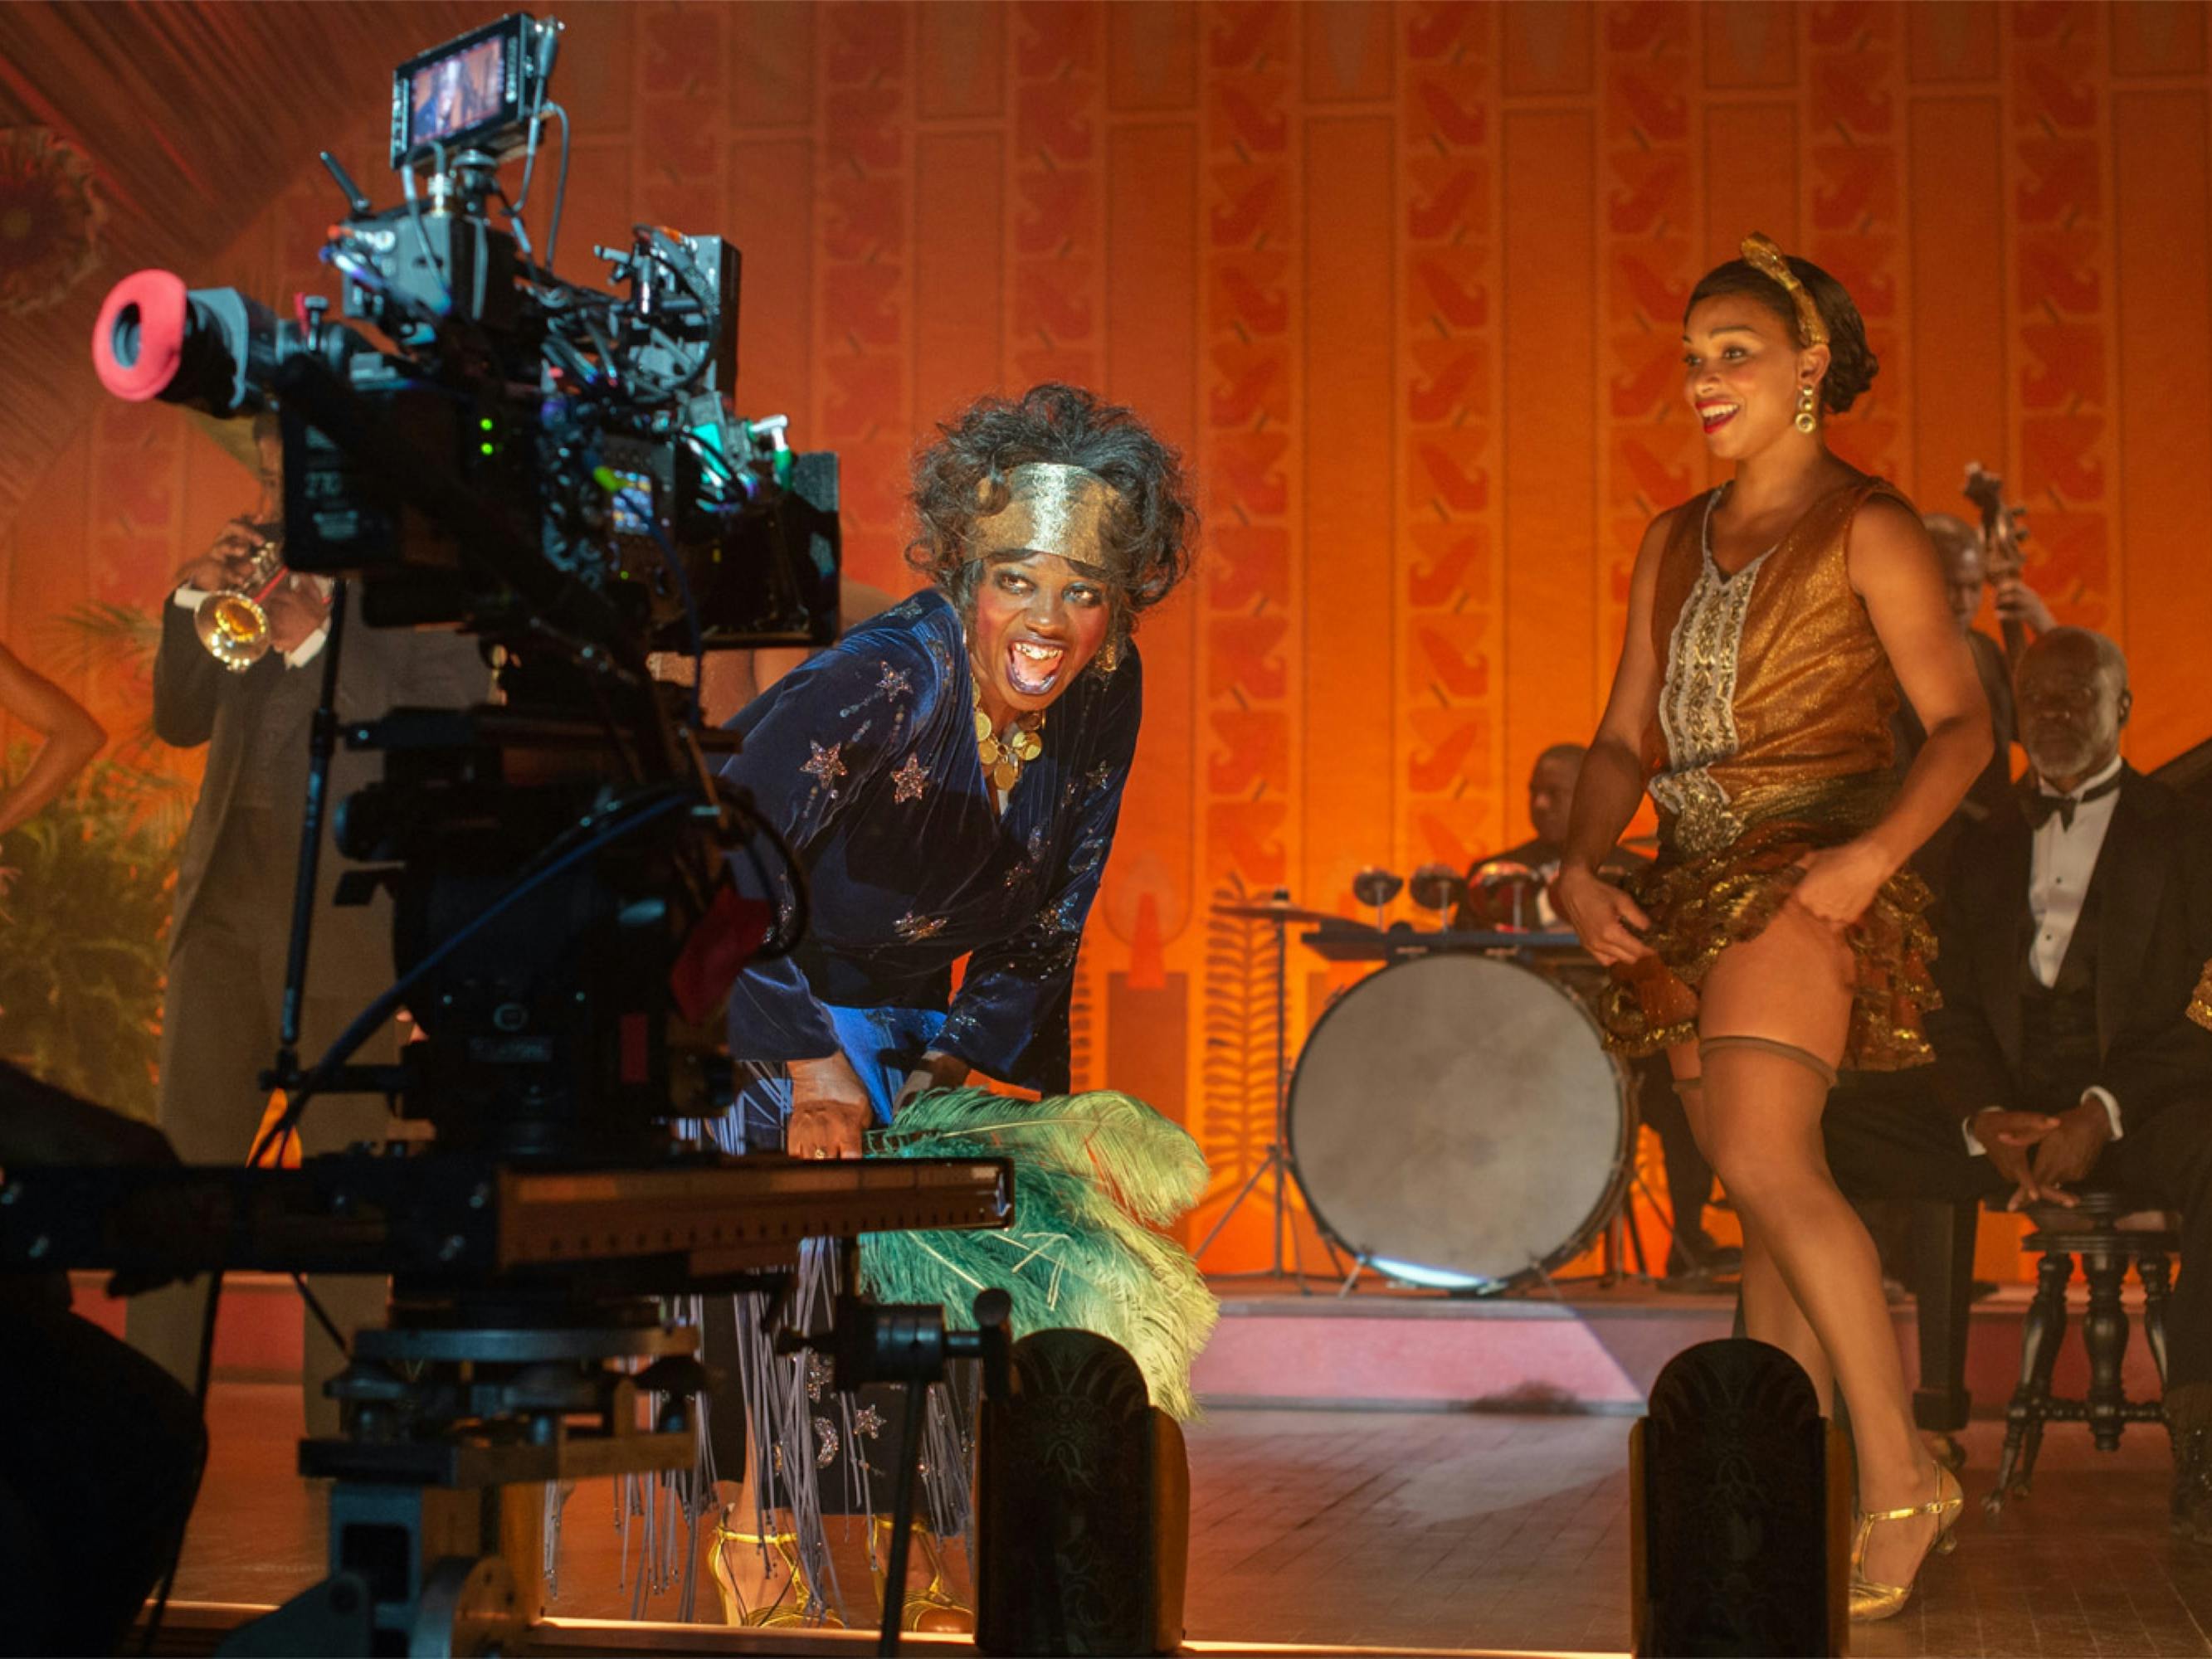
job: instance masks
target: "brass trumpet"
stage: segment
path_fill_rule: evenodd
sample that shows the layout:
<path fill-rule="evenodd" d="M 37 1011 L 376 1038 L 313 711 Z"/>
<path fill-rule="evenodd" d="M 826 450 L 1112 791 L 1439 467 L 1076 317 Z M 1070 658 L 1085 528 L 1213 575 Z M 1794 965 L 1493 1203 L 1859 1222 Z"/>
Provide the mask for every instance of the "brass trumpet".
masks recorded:
<path fill-rule="evenodd" d="M 263 603 L 289 574 L 281 562 L 281 544 L 264 538 L 254 542 L 246 574 L 234 583 L 201 599 L 194 612 L 195 632 L 205 648 L 229 672 L 243 673 L 267 653 L 271 645 L 270 623 Z"/>

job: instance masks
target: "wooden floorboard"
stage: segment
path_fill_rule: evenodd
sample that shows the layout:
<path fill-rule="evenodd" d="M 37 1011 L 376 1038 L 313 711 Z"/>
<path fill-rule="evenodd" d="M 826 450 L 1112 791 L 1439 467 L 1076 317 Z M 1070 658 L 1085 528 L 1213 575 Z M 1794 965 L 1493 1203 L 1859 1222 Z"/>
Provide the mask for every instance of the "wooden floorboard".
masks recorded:
<path fill-rule="evenodd" d="M 1190 1430 L 1193 1510 L 1188 1624 L 1192 1637 L 1218 1641 L 1465 1650 L 1621 1652 L 1628 1643 L 1626 1421 L 1618 1418 L 1382 1413 L 1220 1411 Z M 1930 1567 L 1917 1598 L 1897 1620 L 1854 1632 L 1857 1656 L 2212 1656 L 2212 1550 L 2173 1539 L 2166 1528 L 2169 1455 L 2162 1431 L 2136 1428 L 2117 1454 L 2094 1453 L 2083 1430 L 2052 1427 L 2033 1493 L 1991 1520 L 1978 1507 L 1996 1462 L 2001 1425 L 1969 1431 L 1968 1508 L 1959 1551 Z M 219 1384 L 212 1406 L 214 1447 L 205 1492 L 190 1533 L 177 1594 L 184 1600 L 276 1602 L 322 1573 L 321 1500 L 291 1473 L 300 1417 L 296 1389 L 280 1385 Z M 570 1617 L 626 1618 L 635 1604 L 635 1564 L 624 1568 L 609 1487 L 592 1482 L 571 1498 L 560 1593 L 549 1611 Z M 646 1617 L 674 1620 L 680 1600 L 673 1588 L 643 1598 Z"/>

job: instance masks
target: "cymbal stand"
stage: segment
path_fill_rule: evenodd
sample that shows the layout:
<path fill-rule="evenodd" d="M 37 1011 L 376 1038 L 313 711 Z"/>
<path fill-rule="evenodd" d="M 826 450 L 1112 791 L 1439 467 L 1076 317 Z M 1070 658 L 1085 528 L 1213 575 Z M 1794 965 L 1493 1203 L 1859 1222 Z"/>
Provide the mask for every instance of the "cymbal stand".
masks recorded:
<path fill-rule="evenodd" d="M 1208 1275 L 1226 1280 L 1290 1277 L 1297 1281 L 1300 1295 L 1312 1294 L 1288 1200 L 1290 1185 L 1297 1180 L 1287 1143 L 1288 1036 L 1287 935 L 1290 920 L 1287 915 L 1267 918 L 1275 933 L 1275 1080 L 1273 1133 L 1263 1157 L 1213 1224 L 1193 1255 L 1200 1262 L 1236 1213 L 1264 1178 L 1272 1176 L 1271 1206 L 1272 1257 L 1270 1267 Z M 1343 1262 L 1324 1233 L 1321 1241 L 1335 1273 L 1343 1272 Z M 1277 887 L 1270 896 L 1270 902 L 1288 906 L 1289 890 Z M 1286 1273 L 1285 1243 L 1288 1237 L 1290 1265 Z M 1358 1276 L 1357 1263 L 1346 1285 Z"/>

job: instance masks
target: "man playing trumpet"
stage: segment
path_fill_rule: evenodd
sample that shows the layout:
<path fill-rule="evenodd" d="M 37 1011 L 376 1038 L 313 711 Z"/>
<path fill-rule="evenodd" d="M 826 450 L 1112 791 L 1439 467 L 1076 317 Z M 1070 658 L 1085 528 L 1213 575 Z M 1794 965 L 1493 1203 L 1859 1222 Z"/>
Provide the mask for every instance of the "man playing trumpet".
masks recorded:
<path fill-rule="evenodd" d="M 332 589 L 320 578 L 271 570 L 281 544 L 282 444 L 273 416 L 254 422 L 261 496 L 252 509 L 228 523 L 207 554 L 186 565 L 164 616 L 153 674 L 154 727 L 165 744 L 207 749 L 204 781 L 179 851 L 156 1093 L 161 1125 L 187 1163 L 241 1163 L 249 1153 L 269 1098 L 257 1079 L 275 1058 L 307 781 L 312 716 L 319 699 Z M 485 700 L 489 678 L 473 640 L 451 634 L 355 627 L 346 631 L 337 690 L 341 720 L 371 718 L 398 704 L 458 708 Z M 331 902 L 341 862 L 325 830 L 301 1024 L 301 1058 L 310 1063 L 393 975 L 389 904 L 337 908 Z M 133 1344 L 189 1383 L 197 1352 L 206 1287 L 204 1280 L 134 1299 L 126 1326 Z M 386 1119 L 381 1103 L 339 1095 L 319 1100 L 302 1124 L 303 1149 L 310 1153 L 384 1138 Z M 308 1322 L 303 1377 L 310 1433 L 335 1432 L 336 1408 L 319 1385 L 343 1363 L 319 1326 Z M 317 1287 L 342 1329 L 382 1320 L 382 1282 L 344 1279 Z M 246 628 L 204 631 L 200 622 L 211 596 L 220 601 L 245 591 L 265 617 L 265 638 Z M 340 750 L 333 758 L 329 799 L 335 805 L 374 775 L 375 758 Z M 389 1030 L 360 1056 L 370 1064 L 396 1053 Z"/>

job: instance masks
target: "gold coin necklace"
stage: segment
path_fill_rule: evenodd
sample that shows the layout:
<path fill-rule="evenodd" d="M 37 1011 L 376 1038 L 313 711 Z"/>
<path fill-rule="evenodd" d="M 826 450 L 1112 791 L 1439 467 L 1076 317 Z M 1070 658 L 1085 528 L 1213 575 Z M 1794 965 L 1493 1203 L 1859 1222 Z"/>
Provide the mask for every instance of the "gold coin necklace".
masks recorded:
<path fill-rule="evenodd" d="M 982 705 L 980 683 L 971 676 L 971 693 L 974 712 L 974 726 L 981 767 L 1000 794 L 1009 793 L 1018 781 L 1024 765 L 1042 754 L 1042 741 L 1038 735 L 1045 719 L 1044 710 L 1019 714 L 1005 736 L 999 735 Z"/>

